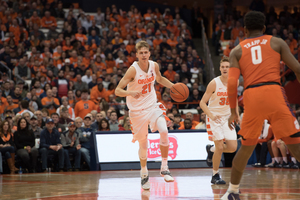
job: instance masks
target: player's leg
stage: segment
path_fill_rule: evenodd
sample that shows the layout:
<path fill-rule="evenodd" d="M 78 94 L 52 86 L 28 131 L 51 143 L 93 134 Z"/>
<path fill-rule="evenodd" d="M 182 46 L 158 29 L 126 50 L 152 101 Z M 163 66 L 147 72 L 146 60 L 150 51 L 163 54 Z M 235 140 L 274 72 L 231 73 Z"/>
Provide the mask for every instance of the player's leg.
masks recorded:
<path fill-rule="evenodd" d="M 278 166 L 280 167 L 287 167 L 288 163 L 287 156 L 287 151 L 285 143 L 281 140 L 278 140 L 276 143 L 277 147 L 280 151 L 282 156 L 283 161 L 282 161 L 281 165 Z"/>
<path fill-rule="evenodd" d="M 166 182 L 173 182 L 174 180 L 174 178 L 172 177 L 168 168 L 168 162 L 169 144 L 168 131 L 165 117 L 163 115 L 157 118 L 156 125 L 158 132 L 159 130 L 160 136 L 160 148 L 162 160 L 161 165 L 161 170 L 160 172 Z"/>
<path fill-rule="evenodd" d="M 267 167 L 273 166 L 274 162 L 275 164 L 275 159 L 272 149 L 272 141 L 274 140 L 270 140 L 267 142 L 268 150 L 268 151 L 272 159 L 272 162 L 264 166 Z"/>
<path fill-rule="evenodd" d="M 139 143 L 139 149 L 138 153 L 140 161 L 141 169 L 140 173 L 141 179 L 141 185 L 143 189 L 150 189 L 149 176 L 147 166 L 147 155 L 148 145 L 148 141 L 147 137 L 138 141 Z"/>
<path fill-rule="evenodd" d="M 223 152 L 224 147 L 224 143 L 223 139 L 221 140 L 216 140 L 214 141 L 215 145 L 214 153 L 212 158 L 213 170 L 213 175 L 211 181 L 212 184 L 226 184 L 226 182 L 225 181 L 221 179 L 219 172 L 219 168 Z"/>
<path fill-rule="evenodd" d="M 271 168 L 275 168 L 279 166 L 281 160 L 280 153 L 280 152 L 277 146 L 277 141 L 278 140 L 274 139 L 271 144 L 273 155 L 274 155 L 274 159 L 275 161 L 273 165 L 269 166 Z"/>

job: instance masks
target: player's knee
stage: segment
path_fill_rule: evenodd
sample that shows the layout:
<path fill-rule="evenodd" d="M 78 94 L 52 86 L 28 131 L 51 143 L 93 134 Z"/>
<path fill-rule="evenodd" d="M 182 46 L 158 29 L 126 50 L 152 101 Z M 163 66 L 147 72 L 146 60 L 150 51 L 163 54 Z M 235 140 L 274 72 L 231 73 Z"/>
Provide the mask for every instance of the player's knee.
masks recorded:
<path fill-rule="evenodd" d="M 218 142 L 220 143 L 216 143 L 215 146 L 215 150 L 219 152 L 223 152 L 224 148 L 223 142 Z"/>
<path fill-rule="evenodd" d="M 163 146 L 168 146 L 169 144 L 168 132 L 161 134 L 160 137 L 160 145 Z"/>
<path fill-rule="evenodd" d="M 282 140 L 278 140 L 276 141 L 276 145 L 279 149 L 280 147 L 283 143 L 283 141 Z"/>
<path fill-rule="evenodd" d="M 237 144 L 234 143 L 230 145 L 228 149 L 228 153 L 234 153 L 235 152 L 237 148 Z"/>

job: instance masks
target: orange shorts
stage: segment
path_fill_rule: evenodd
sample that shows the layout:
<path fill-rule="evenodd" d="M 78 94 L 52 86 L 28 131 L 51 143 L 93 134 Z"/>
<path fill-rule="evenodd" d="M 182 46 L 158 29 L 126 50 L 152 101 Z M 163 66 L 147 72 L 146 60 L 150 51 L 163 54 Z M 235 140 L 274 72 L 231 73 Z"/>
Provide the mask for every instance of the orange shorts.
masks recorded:
<path fill-rule="evenodd" d="M 241 125 L 241 129 L 238 134 L 243 137 L 242 144 L 248 146 L 256 145 L 259 137 L 261 133 L 262 127 L 265 119 L 267 119 L 271 125 L 274 135 L 277 139 L 281 139 L 287 144 L 295 144 L 300 143 L 300 133 L 299 124 L 288 104 L 284 89 L 284 88 L 278 85 L 263 85 L 263 86 L 252 88 L 246 89 L 244 93 L 244 113 Z"/>

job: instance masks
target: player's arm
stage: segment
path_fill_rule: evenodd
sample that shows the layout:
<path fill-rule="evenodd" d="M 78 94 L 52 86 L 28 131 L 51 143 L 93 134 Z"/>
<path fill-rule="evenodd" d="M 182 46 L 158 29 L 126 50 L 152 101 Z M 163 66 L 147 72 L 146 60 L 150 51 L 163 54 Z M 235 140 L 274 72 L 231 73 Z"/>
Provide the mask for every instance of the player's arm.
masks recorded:
<path fill-rule="evenodd" d="M 239 45 L 233 49 L 230 54 L 229 58 L 230 66 L 228 78 L 228 86 L 227 86 L 229 102 L 231 110 L 231 114 L 233 115 L 237 115 L 238 117 L 237 94 L 238 81 L 240 74 L 240 68 L 238 60 L 240 59 L 241 55 L 241 50 L 242 52 L 240 45 Z"/>
<path fill-rule="evenodd" d="M 272 37 L 272 41 L 273 39 L 277 42 L 276 43 L 278 42 L 280 46 L 280 50 L 281 58 L 286 65 L 294 72 L 296 76 L 298 81 L 300 82 L 300 64 L 292 54 L 289 48 L 289 47 L 285 41 L 281 39 Z"/>
<path fill-rule="evenodd" d="M 171 82 L 166 78 L 161 75 L 158 64 L 156 62 L 155 64 L 156 80 L 157 82 L 164 86 L 168 88 L 171 88 L 174 84 Z"/>
<path fill-rule="evenodd" d="M 115 90 L 115 95 L 121 97 L 131 96 L 129 95 L 133 96 L 131 97 L 138 98 L 140 95 L 140 91 L 127 91 L 123 89 L 127 86 L 127 84 L 133 80 L 134 80 L 136 73 L 136 71 L 134 67 L 130 67 L 127 71 L 124 76 L 120 81 L 118 85 Z"/>
<path fill-rule="evenodd" d="M 207 116 L 208 117 L 213 120 L 214 120 L 214 121 L 218 119 L 218 117 L 214 116 L 210 111 L 207 105 L 207 103 L 214 92 L 215 92 L 216 84 L 215 80 L 212 80 L 208 85 L 206 90 L 199 104 L 200 106 L 200 107 Z"/>

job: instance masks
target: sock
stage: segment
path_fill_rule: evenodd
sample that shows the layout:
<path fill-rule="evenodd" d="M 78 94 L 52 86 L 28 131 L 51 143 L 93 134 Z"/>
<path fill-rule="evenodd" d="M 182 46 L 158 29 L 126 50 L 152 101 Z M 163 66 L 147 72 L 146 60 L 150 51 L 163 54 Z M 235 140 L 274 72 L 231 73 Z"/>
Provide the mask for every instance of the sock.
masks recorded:
<path fill-rule="evenodd" d="M 275 158 L 272 158 L 272 163 L 276 162 L 275 161 Z"/>
<path fill-rule="evenodd" d="M 168 162 L 168 158 L 162 158 L 161 167 L 161 169 L 167 170 Z"/>
<path fill-rule="evenodd" d="M 280 162 L 280 158 L 279 157 L 275 157 L 275 160 L 278 164 Z"/>
<path fill-rule="evenodd" d="M 220 172 L 217 170 L 218 171 L 214 170 L 213 171 L 213 176 L 218 173 Z"/>
<path fill-rule="evenodd" d="M 212 146 L 210 149 L 211 152 L 215 152 L 215 146 Z"/>
<path fill-rule="evenodd" d="M 141 174 L 144 175 L 148 175 L 148 170 L 146 165 L 145 167 L 141 167 Z"/>
<path fill-rule="evenodd" d="M 238 192 L 239 194 L 239 184 L 236 185 L 229 183 L 229 186 L 228 191 L 230 191 L 237 194 Z"/>
<path fill-rule="evenodd" d="M 297 163 L 297 162 L 295 158 L 296 157 L 291 157 L 292 162 L 295 164 Z"/>
<path fill-rule="evenodd" d="M 287 157 L 283 157 L 283 160 L 286 164 L 287 162 Z"/>

